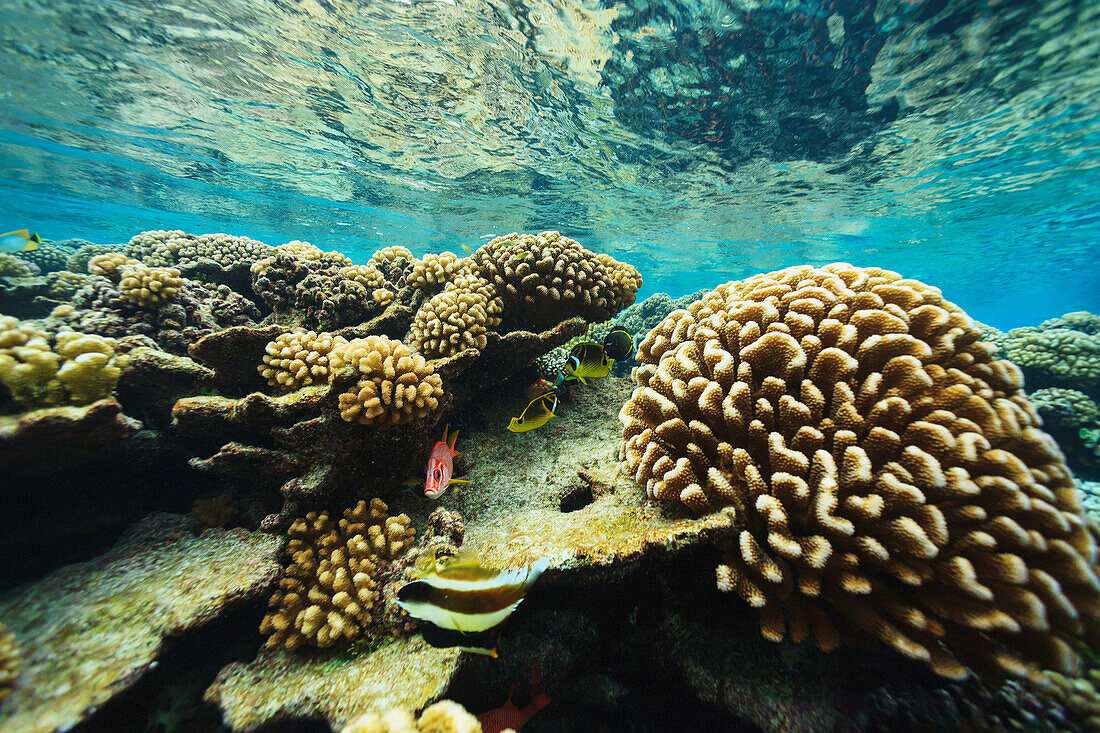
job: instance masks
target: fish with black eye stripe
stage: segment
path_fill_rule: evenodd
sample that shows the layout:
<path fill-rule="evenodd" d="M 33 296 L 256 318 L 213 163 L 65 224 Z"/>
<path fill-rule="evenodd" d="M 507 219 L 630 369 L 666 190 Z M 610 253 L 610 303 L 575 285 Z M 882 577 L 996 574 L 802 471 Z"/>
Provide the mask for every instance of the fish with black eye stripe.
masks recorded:
<path fill-rule="evenodd" d="M 469 652 L 497 657 L 496 642 L 503 624 L 524 598 L 527 591 L 550 563 L 544 557 L 527 566 L 506 570 L 500 570 L 483 567 L 474 553 L 464 553 L 455 557 L 437 559 L 434 554 L 426 557 L 418 564 L 415 578 L 397 590 L 396 604 L 414 617 L 428 622 L 421 635 L 429 645 L 443 648 L 456 647 Z"/>

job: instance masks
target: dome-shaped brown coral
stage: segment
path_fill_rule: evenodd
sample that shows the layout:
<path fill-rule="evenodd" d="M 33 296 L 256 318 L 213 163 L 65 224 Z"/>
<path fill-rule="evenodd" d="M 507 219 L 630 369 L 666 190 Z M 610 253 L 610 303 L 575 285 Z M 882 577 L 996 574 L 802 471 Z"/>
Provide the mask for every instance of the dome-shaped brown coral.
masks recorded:
<path fill-rule="evenodd" d="M 267 380 L 269 385 L 285 392 L 291 392 L 310 385 L 327 383 L 329 376 L 329 353 L 335 346 L 348 343 L 344 338 L 325 332 L 319 334 L 313 331 L 296 331 L 282 334 L 266 345 L 262 364 L 258 366 L 259 373 Z"/>
<path fill-rule="evenodd" d="M 605 320 L 632 303 L 642 280 L 637 270 L 606 255 L 595 255 L 577 242 L 553 230 L 537 234 L 511 234 L 497 237 L 477 250 L 469 259 L 478 276 L 488 282 L 504 303 L 505 319 L 532 330 L 550 327 L 564 319 L 579 316 L 591 321 Z"/>
<path fill-rule="evenodd" d="M 184 284 L 179 270 L 173 268 L 134 266 L 123 268 L 121 280 L 119 285 L 121 297 L 134 304 L 148 308 L 156 308 L 174 298 Z"/>
<path fill-rule="evenodd" d="M 830 650 L 846 637 L 871 636 L 947 676 L 964 677 L 968 669 L 1021 675 L 1031 663 L 1064 671 L 1074 667 L 1077 657 L 1062 637 L 1095 633 L 1100 609 L 1100 584 L 1095 573 L 1096 545 L 1083 520 L 1073 481 L 1054 442 L 1038 428 L 1038 417 L 1022 393 L 1020 371 L 1009 362 L 994 360 L 968 317 L 933 288 L 888 271 L 836 264 L 824 268 L 796 267 L 723 285 L 689 308 L 671 313 L 641 344 L 634 376 L 640 385 L 622 409 L 625 465 L 656 499 L 681 502 L 699 513 L 725 508 L 733 528 L 717 583 L 761 610 L 761 630 L 768 639 L 802 641 L 813 632 L 820 647 Z"/>
<path fill-rule="evenodd" d="M 339 402 L 342 418 L 349 422 L 385 426 L 405 423 L 415 418 L 422 418 L 438 407 L 438 402 L 443 392 L 441 378 L 420 354 L 415 354 L 402 342 L 381 336 L 369 336 L 363 339 L 356 339 L 333 348 L 329 357 L 330 370 L 335 371 L 349 365 L 355 367 L 361 375 L 358 383 L 348 392 L 340 395 Z"/>
<path fill-rule="evenodd" d="M 408 516 L 389 517 L 385 503 L 375 498 L 369 508 L 363 500 L 355 508 L 345 510 L 343 519 L 336 523 L 326 512 L 309 514 L 290 525 L 287 552 L 292 561 L 269 603 L 271 610 L 261 622 L 261 633 L 268 634 L 267 647 L 283 645 L 292 650 L 305 645 L 329 647 L 341 642 L 357 640 L 371 620 L 371 610 L 377 595 L 375 583 L 379 563 L 397 557 L 412 543 L 413 533 Z"/>

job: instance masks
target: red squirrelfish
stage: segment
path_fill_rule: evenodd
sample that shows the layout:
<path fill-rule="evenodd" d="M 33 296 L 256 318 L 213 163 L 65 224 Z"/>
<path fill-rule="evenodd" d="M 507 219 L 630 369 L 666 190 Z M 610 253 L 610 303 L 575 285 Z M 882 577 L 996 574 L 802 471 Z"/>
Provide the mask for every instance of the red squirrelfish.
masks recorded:
<path fill-rule="evenodd" d="M 459 453 L 454 448 L 457 439 L 458 431 L 453 434 L 449 444 L 446 437 L 450 426 L 446 426 L 442 440 L 436 443 L 427 462 L 426 477 L 424 487 L 426 496 L 433 499 L 439 497 L 451 483 L 469 483 L 465 480 L 452 479 L 453 465 L 453 457 Z"/>
<path fill-rule="evenodd" d="M 516 685 L 512 684 L 508 699 L 501 707 L 488 711 L 477 716 L 478 720 L 481 724 L 483 733 L 499 733 L 507 729 L 519 731 L 533 716 L 548 705 L 550 701 L 549 696 L 536 694 L 538 684 L 540 676 L 540 668 L 536 668 L 532 681 L 530 702 L 522 708 L 517 708 L 512 699 L 515 692 Z"/>

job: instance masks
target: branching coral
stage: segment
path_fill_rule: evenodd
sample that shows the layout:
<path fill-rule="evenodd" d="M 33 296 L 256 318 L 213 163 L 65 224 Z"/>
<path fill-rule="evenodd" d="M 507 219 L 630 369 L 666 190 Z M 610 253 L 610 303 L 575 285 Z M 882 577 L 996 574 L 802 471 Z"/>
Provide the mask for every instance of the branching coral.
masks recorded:
<path fill-rule="evenodd" d="M 154 309 L 173 299 L 184 285 L 178 269 L 173 268 L 134 266 L 121 268 L 122 275 L 119 285 L 121 297 L 128 302 L 147 308 Z"/>
<path fill-rule="evenodd" d="M 57 332 L 52 347 L 49 334 L 28 322 L 20 322 L 10 317 L 0 316 L 0 381 L 15 401 L 28 408 L 67 404 L 82 405 L 104 398 L 114 390 L 121 372 L 114 362 L 115 340 L 95 335 L 64 330 Z"/>
<path fill-rule="evenodd" d="M 8 632 L 2 623 L 0 623 L 0 702 L 10 693 L 19 671 L 19 649 L 12 634 Z"/>
<path fill-rule="evenodd" d="M 329 353 L 333 347 L 348 343 L 344 338 L 324 332 L 319 334 L 313 331 L 298 331 L 282 334 L 266 345 L 262 363 L 258 368 L 259 372 L 268 382 L 270 386 L 279 388 L 282 392 L 291 392 L 306 386 L 326 383 L 329 378 Z"/>
<path fill-rule="evenodd" d="M 336 523 L 326 512 L 309 514 L 290 525 L 287 552 L 292 561 L 269 603 L 271 610 L 262 620 L 261 633 L 268 634 L 267 647 L 283 645 L 292 650 L 304 646 L 328 647 L 359 638 L 372 620 L 371 611 L 379 592 L 375 589 L 379 564 L 397 557 L 412 543 L 413 533 L 408 515 L 389 517 L 387 507 L 380 499 L 373 499 L 369 508 L 363 500 L 355 508 L 345 510 L 343 519 Z"/>
<path fill-rule="evenodd" d="M 1100 614 L 1100 584 L 1094 571 L 1097 547 L 1082 517 L 1077 490 L 1053 440 L 1039 429 L 1037 413 L 1021 392 L 1021 375 L 1011 363 L 994 360 L 968 317 L 933 288 L 884 270 L 836 264 L 823 268 L 797 267 L 722 285 L 685 311 L 672 312 L 641 344 L 634 376 L 640 385 L 622 409 L 625 466 L 657 500 L 682 503 L 698 514 L 722 508 L 733 530 L 717 573 L 718 584 L 761 610 L 761 630 L 766 639 L 804 641 L 812 631 L 820 647 L 831 650 L 847 637 L 871 636 L 948 677 L 964 677 L 968 669 L 1020 675 L 1033 663 L 1064 671 L 1074 668 L 1077 657 L 1062 636 L 1095 635 Z"/>
<path fill-rule="evenodd" d="M 105 277 L 117 283 L 121 280 L 123 273 L 121 268 L 128 266 L 142 266 L 141 262 L 118 252 L 109 252 L 91 257 L 87 264 L 87 272 L 92 275 Z"/>
<path fill-rule="evenodd" d="M 558 232 L 550 231 L 537 234 L 511 234 L 497 237 L 476 251 L 469 259 L 474 272 L 493 287 L 495 295 L 503 298 L 505 319 L 531 330 L 549 327 L 569 317 L 581 316 L 590 321 L 605 320 L 633 302 L 642 280 L 637 270 L 606 255 L 596 255 Z"/>
<path fill-rule="evenodd" d="M 140 233 L 132 238 L 126 247 L 127 254 L 153 266 L 194 266 L 203 261 L 209 261 L 224 269 L 249 264 L 272 253 L 273 248 L 265 243 L 248 238 L 221 233 L 194 236 L 179 230 L 154 230 Z"/>
<path fill-rule="evenodd" d="M 448 251 L 437 254 L 431 253 L 427 254 L 421 259 L 414 262 L 406 281 L 409 285 L 426 293 L 434 293 L 444 287 L 447 283 L 460 268 L 461 262 L 456 254 Z"/>
<path fill-rule="evenodd" d="M 368 712 L 354 719 L 343 728 L 341 733 L 482 733 L 482 726 L 475 717 L 459 704 L 450 700 L 443 700 L 426 707 L 417 720 L 410 711 L 400 708 L 394 708 L 383 713 Z"/>
<path fill-rule="evenodd" d="M 422 418 L 437 408 L 443 392 L 441 378 L 421 355 L 412 353 L 402 342 L 381 336 L 370 336 L 335 346 L 329 354 L 329 369 L 334 372 L 350 365 L 359 372 L 360 378 L 352 390 L 339 396 L 339 406 L 344 420 L 369 425 L 389 426 L 405 423 L 415 418 Z"/>
<path fill-rule="evenodd" d="M 452 289 L 438 293 L 430 298 L 416 313 L 410 331 L 410 338 L 415 349 L 429 359 L 450 356 L 469 348 L 484 349 L 486 345 L 486 332 L 499 323 L 500 318 L 489 315 L 492 308 L 484 296 L 476 291 Z"/>

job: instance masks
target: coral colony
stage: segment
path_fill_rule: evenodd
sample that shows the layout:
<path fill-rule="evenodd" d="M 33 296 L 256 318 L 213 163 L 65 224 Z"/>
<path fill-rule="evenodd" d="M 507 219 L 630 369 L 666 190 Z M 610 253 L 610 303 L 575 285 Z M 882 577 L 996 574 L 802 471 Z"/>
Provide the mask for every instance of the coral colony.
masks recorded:
<path fill-rule="evenodd" d="M 552 715 L 565 727 L 616 699 L 591 650 L 612 650 L 624 664 L 657 664 L 731 720 L 774 731 L 947 726 L 1100 729 L 1095 646 L 1100 640 L 1100 585 L 1092 484 L 1074 477 L 1099 478 L 1100 318 L 1083 312 L 1003 334 L 975 323 L 932 286 L 889 271 L 841 264 L 791 267 L 673 300 L 661 293 L 635 305 L 639 270 L 554 231 L 499 236 L 464 256 L 385 247 L 362 265 L 299 240 L 273 246 L 245 237 L 150 230 L 117 247 L 70 240 L 0 254 L 0 342 L 0 470 L 33 487 L 40 501 L 63 503 L 58 476 L 90 476 L 81 507 L 117 527 L 122 539 L 93 558 L 61 545 L 52 566 L 0 598 L 0 728 L 59 731 L 119 713 L 110 706 L 172 654 L 169 640 L 224 624 L 224 652 L 194 695 L 194 706 L 239 731 L 282 720 L 320 720 L 345 731 L 495 731 L 503 709 L 521 726 Z M 420 490 L 429 453 L 447 423 L 465 436 L 450 468 L 466 486 L 429 501 Z M 498 708 L 509 683 L 535 674 L 545 693 Z M 125 515 L 108 512 L 114 489 L 130 493 Z M 155 474 L 161 465 L 178 466 L 178 477 Z"/>

